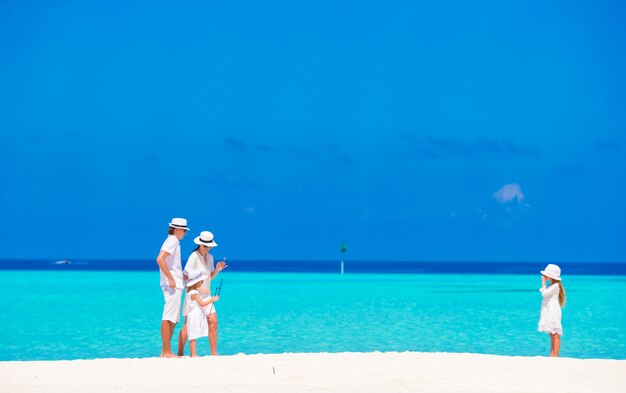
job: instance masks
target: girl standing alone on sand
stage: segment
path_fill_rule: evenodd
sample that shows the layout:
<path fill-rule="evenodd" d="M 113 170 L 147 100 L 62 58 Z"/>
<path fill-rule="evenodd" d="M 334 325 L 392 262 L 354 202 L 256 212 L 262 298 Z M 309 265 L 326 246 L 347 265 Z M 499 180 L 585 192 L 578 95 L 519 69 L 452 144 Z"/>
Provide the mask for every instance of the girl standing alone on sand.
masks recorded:
<path fill-rule="evenodd" d="M 550 334 L 551 340 L 551 348 L 550 357 L 558 357 L 560 348 L 560 339 L 563 334 L 561 321 L 562 313 L 561 309 L 565 304 L 566 299 L 565 290 L 560 278 L 561 270 L 557 265 L 552 264 L 548 264 L 545 270 L 541 271 L 542 277 L 542 286 L 540 289 L 543 298 L 541 308 L 540 318 L 538 326 L 538 331 Z M 545 286 L 547 281 L 549 281 L 549 285 Z"/>

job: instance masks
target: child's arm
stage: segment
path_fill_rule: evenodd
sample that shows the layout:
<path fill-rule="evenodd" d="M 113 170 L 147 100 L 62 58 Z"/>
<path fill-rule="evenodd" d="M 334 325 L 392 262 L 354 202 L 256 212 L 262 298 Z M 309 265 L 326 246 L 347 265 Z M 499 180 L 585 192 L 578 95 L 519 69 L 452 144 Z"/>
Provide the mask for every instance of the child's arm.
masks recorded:
<path fill-rule="evenodd" d="M 192 300 L 197 302 L 201 307 L 204 307 L 219 300 L 219 296 L 214 296 L 205 301 L 199 296 L 200 295 L 195 294 L 191 296 L 191 298 Z"/>
<path fill-rule="evenodd" d="M 558 293 L 559 289 L 559 288 L 557 284 L 551 284 L 549 287 L 545 288 L 545 286 L 540 289 L 540 293 L 541 292 L 543 297 L 549 297 L 554 295 L 554 294 Z"/>

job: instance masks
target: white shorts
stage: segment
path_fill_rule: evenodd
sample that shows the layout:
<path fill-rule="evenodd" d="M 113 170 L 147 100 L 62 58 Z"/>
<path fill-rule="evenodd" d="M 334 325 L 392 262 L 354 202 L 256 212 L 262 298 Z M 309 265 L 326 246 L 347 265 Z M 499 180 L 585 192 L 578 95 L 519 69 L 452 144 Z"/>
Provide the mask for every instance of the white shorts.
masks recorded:
<path fill-rule="evenodd" d="M 162 287 L 164 298 L 165 303 L 163 312 L 162 316 L 162 320 L 166 320 L 174 323 L 178 323 L 180 318 L 180 314 L 182 294 L 183 290 L 177 288 L 173 289 L 168 287 Z"/>

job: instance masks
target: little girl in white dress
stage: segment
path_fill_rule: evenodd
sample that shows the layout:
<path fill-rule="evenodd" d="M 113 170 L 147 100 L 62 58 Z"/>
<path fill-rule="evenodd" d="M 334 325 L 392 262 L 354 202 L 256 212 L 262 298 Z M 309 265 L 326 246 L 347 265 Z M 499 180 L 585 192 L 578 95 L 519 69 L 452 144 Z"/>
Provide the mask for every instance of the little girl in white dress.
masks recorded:
<path fill-rule="evenodd" d="M 189 279 L 187 283 L 187 295 L 186 293 L 183 309 L 183 314 L 186 318 L 187 331 L 190 344 L 191 357 L 196 357 L 196 339 L 200 337 L 208 337 L 208 326 L 206 312 L 204 307 L 219 300 L 219 296 L 214 296 L 205 301 L 199 292 L 199 288 L 208 277 L 204 273 L 197 271 L 193 271 L 189 273 Z"/>
<path fill-rule="evenodd" d="M 558 357 L 560 349 L 560 339 L 563 334 L 561 321 L 562 313 L 561 309 L 565 303 L 565 291 L 560 277 L 561 269 L 556 265 L 550 264 L 541 272 L 542 276 L 542 286 L 540 290 L 543 299 L 542 300 L 540 318 L 538 326 L 538 331 L 550 334 L 551 340 L 551 348 L 550 357 Z M 547 280 L 551 283 L 546 286 Z"/>

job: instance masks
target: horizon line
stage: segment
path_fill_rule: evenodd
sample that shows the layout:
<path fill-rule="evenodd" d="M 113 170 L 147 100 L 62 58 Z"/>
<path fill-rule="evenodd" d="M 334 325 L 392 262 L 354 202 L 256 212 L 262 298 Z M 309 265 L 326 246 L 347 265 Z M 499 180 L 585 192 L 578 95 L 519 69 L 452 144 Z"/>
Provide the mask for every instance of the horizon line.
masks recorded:
<path fill-rule="evenodd" d="M 364 262 L 368 263 L 375 262 L 426 263 L 526 263 L 530 264 L 539 263 L 577 263 L 575 264 L 590 263 L 626 264 L 626 261 L 566 261 L 544 260 L 531 261 L 529 260 L 445 260 L 391 259 L 387 260 L 381 259 L 343 259 L 344 263 L 353 262 Z M 0 258 L 0 263 L 7 262 L 41 262 L 48 261 L 53 262 L 66 260 L 70 262 L 74 261 L 77 262 L 83 261 L 88 262 L 104 262 L 111 261 L 119 262 L 123 261 L 136 262 L 157 261 L 152 258 L 143 259 L 137 258 L 117 258 L 113 259 L 109 258 Z M 335 262 L 340 263 L 342 258 L 334 259 L 250 259 L 246 258 L 242 259 L 228 258 L 225 261 L 234 260 L 242 262 Z"/>

